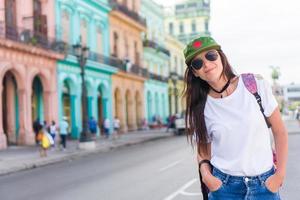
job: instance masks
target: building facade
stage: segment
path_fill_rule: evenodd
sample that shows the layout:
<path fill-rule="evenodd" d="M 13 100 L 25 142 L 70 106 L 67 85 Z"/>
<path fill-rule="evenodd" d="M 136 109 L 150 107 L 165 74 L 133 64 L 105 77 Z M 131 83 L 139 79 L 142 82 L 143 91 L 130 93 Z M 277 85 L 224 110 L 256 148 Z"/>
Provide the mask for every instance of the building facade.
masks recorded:
<path fill-rule="evenodd" d="M 35 120 L 46 121 L 58 120 L 57 109 L 58 111 L 57 98 L 58 94 L 56 86 L 57 76 L 56 61 L 64 58 L 65 49 L 60 47 L 58 42 L 55 39 L 55 28 L 54 1 L 47 1 L 27 0 L 22 2 L 13 0 L 2 0 L 0 2 L 4 12 L 1 12 L 0 17 L 0 82 L 0 149 L 5 149 L 9 144 L 20 145 L 31 145 L 35 143 L 35 135 L 33 131 L 32 125 Z"/>
<path fill-rule="evenodd" d="M 117 67 L 122 63 L 118 60 L 110 57 L 110 31 L 108 15 L 111 9 L 107 0 L 100 0 L 96 1 L 86 0 L 81 1 L 71 0 L 56 0 L 56 24 L 57 36 L 65 43 L 68 48 L 68 55 L 66 59 L 58 62 L 58 90 L 59 118 L 61 121 L 63 116 L 66 116 L 70 125 L 70 130 L 72 138 L 78 138 L 82 129 L 82 106 L 81 96 L 82 92 L 81 85 L 81 70 L 72 45 L 79 43 L 89 48 L 89 55 L 85 66 L 86 74 L 85 78 L 87 94 L 87 111 L 88 117 L 93 117 L 98 123 L 98 135 L 102 133 L 101 129 L 104 119 L 108 118 L 111 123 L 113 119 L 112 106 L 113 101 L 112 84 L 112 75 L 118 71 Z M 112 125 L 110 129 L 112 132 Z"/>
<path fill-rule="evenodd" d="M 146 18 L 147 26 L 147 32 L 142 36 L 143 40 L 144 62 L 144 67 L 148 70 L 149 74 L 149 79 L 145 83 L 144 93 L 145 109 L 145 118 L 149 124 L 155 124 L 159 122 L 165 123 L 169 114 L 168 91 L 168 68 L 170 53 L 165 47 L 165 42 L 163 8 L 151 0 L 142 0 L 142 5 L 141 10 L 142 16 Z"/>
<path fill-rule="evenodd" d="M 113 57 L 123 60 L 124 65 L 118 70 L 120 71 L 112 76 L 113 106 L 113 110 L 114 116 L 120 119 L 121 131 L 125 132 L 128 130 L 135 130 L 139 128 L 144 117 L 144 83 L 147 78 L 148 74 L 147 70 L 143 68 L 142 64 L 143 56 L 143 47 L 141 35 L 146 32 L 146 20 L 139 15 L 141 4 L 140 0 L 129 0 L 125 1 L 119 0 L 111 0 L 110 3 L 112 10 L 109 15 L 111 48 L 110 52 Z"/>
<path fill-rule="evenodd" d="M 186 46 L 176 38 L 170 35 L 166 35 L 166 45 L 167 47 L 170 51 L 170 56 L 168 72 L 169 73 L 168 86 L 169 111 L 170 115 L 179 114 L 180 114 L 184 111 L 185 107 L 185 103 L 182 98 L 182 96 L 184 85 L 183 78 L 185 70 L 186 64 L 185 66 L 184 59 L 183 50 Z"/>
<path fill-rule="evenodd" d="M 210 35 L 209 29 L 210 11 L 210 0 L 188 0 L 181 3 L 177 4 L 173 7 L 166 8 L 165 13 L 165 29 L 167 33 L 176 37 L 180 41 L 185 44 L 186 44 L 193 39 L 200 36 Z"/>

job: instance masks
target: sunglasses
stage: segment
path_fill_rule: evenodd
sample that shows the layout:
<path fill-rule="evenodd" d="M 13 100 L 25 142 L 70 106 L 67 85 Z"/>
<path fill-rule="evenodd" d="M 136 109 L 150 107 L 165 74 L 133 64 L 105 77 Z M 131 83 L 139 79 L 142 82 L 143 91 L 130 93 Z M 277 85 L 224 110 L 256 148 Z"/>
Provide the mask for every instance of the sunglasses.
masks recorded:
<path fill-rule="evenodd" d="M 211 50 L 207 52 L 204 56 L 206 60 L 211 61 L 216 61 L 218 59 L 218 55 L 217 51 L 213 50 Z M 200 58 L 196 58 L 194 59 L 193 59 L 190 66 L 196 70 L 198 70 L 202 68 L 203 67 L 203 63 L 204 63 L 202 59 Z"/>

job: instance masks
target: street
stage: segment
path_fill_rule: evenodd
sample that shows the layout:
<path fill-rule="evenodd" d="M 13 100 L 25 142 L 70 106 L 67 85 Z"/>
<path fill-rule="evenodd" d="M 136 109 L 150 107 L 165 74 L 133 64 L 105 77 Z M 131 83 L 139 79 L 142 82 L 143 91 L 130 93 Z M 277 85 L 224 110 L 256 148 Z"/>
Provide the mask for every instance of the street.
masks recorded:
<path fill-rule="evenodd" d="M 0 177 L 0 187 L 1 199 L 6 200 L 33 200 L 37 199 L 58 200 L 79 200 L 83 199 L 96 200 L 191 200 L 201 200 L 199 183 L 196 165 L 194 158 L 192 149 L 187 143 L 185 136 L 169 138 L 132 146 L 124 147 L 104 153 L 90 155 L 83 158 L 72 160 L 27 171 L 20 172 Z M 289 158 L 286 181 L 281 191 L 282 199 L 294 200 L 298 194 L 300 174 L 298 167 L 300 151 L 299 148 L 300 138 L 300 134 L 292 134 L 288 137 L 290 142 L 289 149 Z"/>

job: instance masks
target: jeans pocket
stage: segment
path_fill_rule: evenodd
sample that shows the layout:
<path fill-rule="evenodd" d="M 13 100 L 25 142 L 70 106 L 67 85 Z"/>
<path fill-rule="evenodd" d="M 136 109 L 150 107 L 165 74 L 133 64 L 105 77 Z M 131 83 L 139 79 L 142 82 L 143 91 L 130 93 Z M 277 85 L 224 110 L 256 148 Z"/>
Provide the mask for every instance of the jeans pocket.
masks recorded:
<path fill-rule="evenodd" d="M 274 192 L 269 189 L 266 183 L 268 179 L 270 176 L 268 177 L 263 181 L 263 185 L 265 189 L 269 192 L 273 194 L 277 194 L 278 192 L 279 191 Z"/>
<path fill-rule="evenodd" d="M 213 193 L 216 192 L 217 192 L 222 189 L 224 184 L 223 185 L 223 181 L 221 185 L 221 186 L 216 189 L 217 190 L 209 191 Z M 220 180 L 219 177 L 218 179 Z"/>

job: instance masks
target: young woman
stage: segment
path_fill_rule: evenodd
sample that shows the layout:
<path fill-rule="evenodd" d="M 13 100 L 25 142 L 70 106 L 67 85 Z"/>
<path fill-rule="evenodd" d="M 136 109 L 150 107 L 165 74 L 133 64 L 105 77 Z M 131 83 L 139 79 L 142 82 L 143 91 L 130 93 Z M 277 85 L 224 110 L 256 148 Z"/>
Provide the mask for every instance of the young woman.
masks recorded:
<path fill-rule="evenodd" d="M 219 44 L 218 45 L 212 37 L 200 37 L 190 42 L 184 50 L 185 60 L 187 67 L 185 73 L 185 89 L 184 93 L 186 100 L 186 127 L 189 127 L 187 132 L 191 142 L 196 141 L 196 145 L 198 150 L 198 158 L 201 175 L 203 181 L 210 191 L 208 196 L 210 200 L 237 200 L 241 199 L 262 200 L 274 200 L 280 199 L 279 193 L 279 189 L 283 182 L 286 172 L 286 168 L 288 145 L 288 139 L 287 132 L 281 117 L 278 105 L 267 82 L 259 76 L 255 77 L 258 93 L 261 97 L 261 101 L 264 111 L 262 113 L 255 97 L 248 91 L 243 82 L 241 77 L 234 73 L 228 61 Z M 270 143 L 269 131 L 265 121 L 264 116 L 271 125 L 274 137 L 277 160 L 276 171 L 274 167 L 272 151 Z"/>

